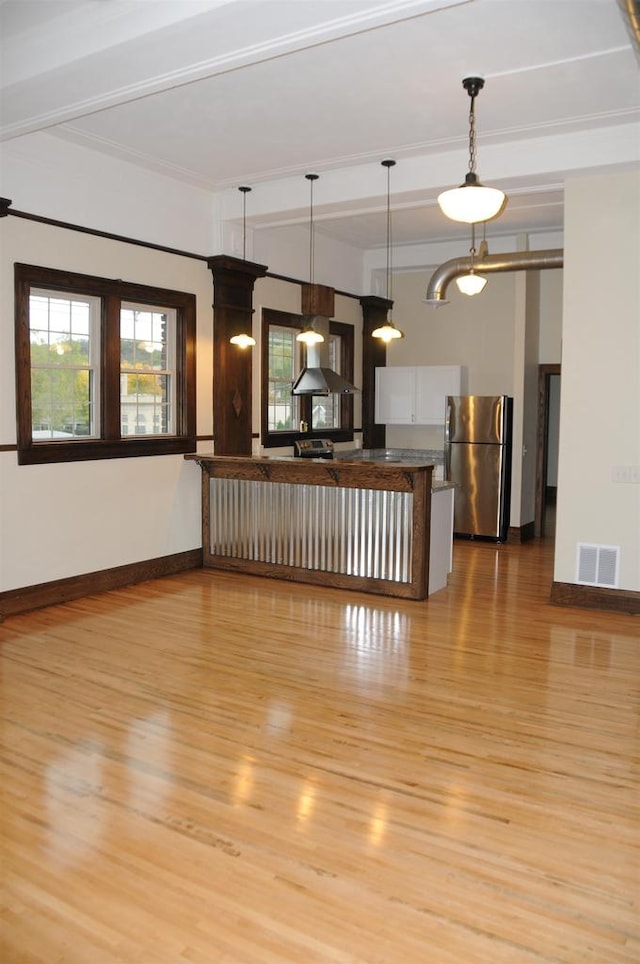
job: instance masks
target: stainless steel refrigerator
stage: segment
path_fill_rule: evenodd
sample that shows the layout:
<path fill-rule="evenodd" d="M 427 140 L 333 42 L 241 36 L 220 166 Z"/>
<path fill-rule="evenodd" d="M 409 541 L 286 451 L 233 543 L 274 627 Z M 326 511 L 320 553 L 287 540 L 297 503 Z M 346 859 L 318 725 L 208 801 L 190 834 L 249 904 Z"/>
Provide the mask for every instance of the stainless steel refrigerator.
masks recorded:
<path fill-rule="evenodd" d="M 507 396 L 448 396 L 445 429 L 445 467 L 446 479 L 456 483 L 454 495 L 454 534 L 462 537 L 485 539 L 503 542 L 507 540 L 510 517 L 512 421 L 513 417 L 513 399 Z"/>

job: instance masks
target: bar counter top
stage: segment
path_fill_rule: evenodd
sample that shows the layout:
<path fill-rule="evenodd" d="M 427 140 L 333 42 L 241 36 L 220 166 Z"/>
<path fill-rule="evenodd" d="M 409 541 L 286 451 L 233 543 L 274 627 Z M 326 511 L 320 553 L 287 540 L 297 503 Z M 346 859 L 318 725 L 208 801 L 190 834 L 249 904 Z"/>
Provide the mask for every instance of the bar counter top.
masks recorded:
<path fill-rule="evenodd" d="M 229 456 L 210 453 L 192 453 L 184 456 L 186 460 L 196 461 L 213 478 L 218 477 L 324 486 L 402 491 L 413 491 L 419 486 L 426 485 L 430 490 L 434 465 L 430 462 L 411 463 L 407 462 L 348 461 L 341 459 L 303 458 L 291 456 Z"/>
<path fill-rule="evenodd" d="M 215 453 L 191 453 L 184 456 L 185 459 L 209 466 L 215 475 L 216 465 L 225 471 L 233 470 L 234 464 L 238 473 L 256 471 L 256 477 L 269 478 L 275 481 L 301 481 L 306 477 L 315 482 L 324 475 L 332 479 L 335 485 L 339 479 L 342 485 L 348 477 L 361 483 L 377 478 L 386 482 L 402 473 L 432 469 L 431 490 L 453 489 L 454 483 L 434 480 L 433 473 L 436 464 L 431 460 L 418 457 L 414 460 L 406 457 L 396 462 L 389 459 L 337 457 L 333 459 L 315 458 L 302 458 L 290 455 L 250 456 L 215 455 Z M 295 468 L 295 473 L 290 473 L 289 468 Z"/>

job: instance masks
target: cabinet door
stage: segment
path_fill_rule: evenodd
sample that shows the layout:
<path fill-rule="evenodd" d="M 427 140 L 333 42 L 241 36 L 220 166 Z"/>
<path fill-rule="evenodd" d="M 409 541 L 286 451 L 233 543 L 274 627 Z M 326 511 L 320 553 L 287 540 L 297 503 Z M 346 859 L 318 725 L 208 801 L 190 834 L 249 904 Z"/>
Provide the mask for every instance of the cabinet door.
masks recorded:
<path fill-rule="evenodd" d="M 461 366 L 423 366 L 415 368 L 415 422 L 422 424 L 444 424 L 446 415 L 446 396 L 460 394 L 461 386 Z"/>
<path fill-rule="evenodd" d="M 415 394 L 415 369 L 411 367 L 394 367 L 376 368 L 375 405 L 375 422 L 381 424 L 412 424 L 415 420 L 414 398 Z"/>

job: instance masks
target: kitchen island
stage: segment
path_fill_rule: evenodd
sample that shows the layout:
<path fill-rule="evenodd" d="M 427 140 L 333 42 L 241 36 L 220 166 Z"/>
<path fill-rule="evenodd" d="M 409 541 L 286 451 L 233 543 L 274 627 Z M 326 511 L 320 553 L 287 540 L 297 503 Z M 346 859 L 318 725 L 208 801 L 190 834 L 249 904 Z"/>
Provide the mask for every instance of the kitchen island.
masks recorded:
<path fill-rule="evenodd" d="M 436 483 L 432 493 L 433 464 L 310 459 L 278 457 L 219 456 L 195 453 L 184 457 L 198 463 L 202 471 L 203 566 L 418 600 L 444 586 L 451 563 L 453 491 L 450 483 Z"/>

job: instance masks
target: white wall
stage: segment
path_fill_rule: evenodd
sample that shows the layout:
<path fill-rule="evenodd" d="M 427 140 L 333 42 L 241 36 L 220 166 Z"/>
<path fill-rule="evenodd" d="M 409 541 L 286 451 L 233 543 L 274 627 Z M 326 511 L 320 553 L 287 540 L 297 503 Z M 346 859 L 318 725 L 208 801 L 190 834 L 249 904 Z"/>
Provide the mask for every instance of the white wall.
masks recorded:
<path fill-rule="evenodd" d="M 267 265 L 271 272 L 309 282 L 311 275 L 309 227 L 293 227 L 284 231 L 280 229 L 265 229 L 253 232 L 252 241 L 252 260 Z M 313 283 L 326 285 L 351 294 L 360 295 L 363 269 L 363 256 L 360 251 L 344 243 L 328 239 L 316 231 L 314 236 Z"/>
<path fill-rule="evenodd" d="M 640 469 L 640 171 L 570 179 L 565 188 L 565 248 L 560 435 L 555 569 L 553 578 L 560 582 L 575 582 L 578 542 L 620 547 L 620 589 L 640 591 L 640 485 L 637 480 Z M 636 481 L 614 482 L 616 467 L 635 467 Z"/>
<path fill-rule="evenodd" d="M 180 456 L 104 460 L 19 467 L 15 450 L 0 453 L 0 592 L 185 551 L 201 546 L 200 469 Z M 198 354 L 197 383 L 197 433 L 212 434 L 212 277 L 205 263 L 12 217 L 0 219 L 0 344 L 0 445 L 16 444 L 14 357 L 13 263 L 23 262 L 188 291 L 196 294 Z"/>
<path fill-rule="evenodd" d="M 221 243 L 211 195 L 201 189 L 177 182 L 173 179 L 77 145 L 48 133 L 37 133 L 3 143 L 0 147 L 1 196 L 11 199 L 13 209 L 206 256 L 221 253 Z"/>
<path fill-rule="evenodd" d="M 520 449 L 514 448 L 514 461 L 519 460 L 521 471 L 520 484 L 521 488 L 519 517 L 521 526 L 534 522 L 535 516 L 536 487 L 538 411 L 538 375 L 540 324 L 540 272 L 533 271 L 518 273 L 518 283 L 524 287 L 525 307 L 525 323 L 522 392 L 517 396 L 521 413 L 522 434 Z"/>
<path fill-rule="evenodd" d="M 562 308 L 563 270 L 558 269 L 540 271 L 540 325 L 539 364 L 560 364 L 562 353 Z"/>

